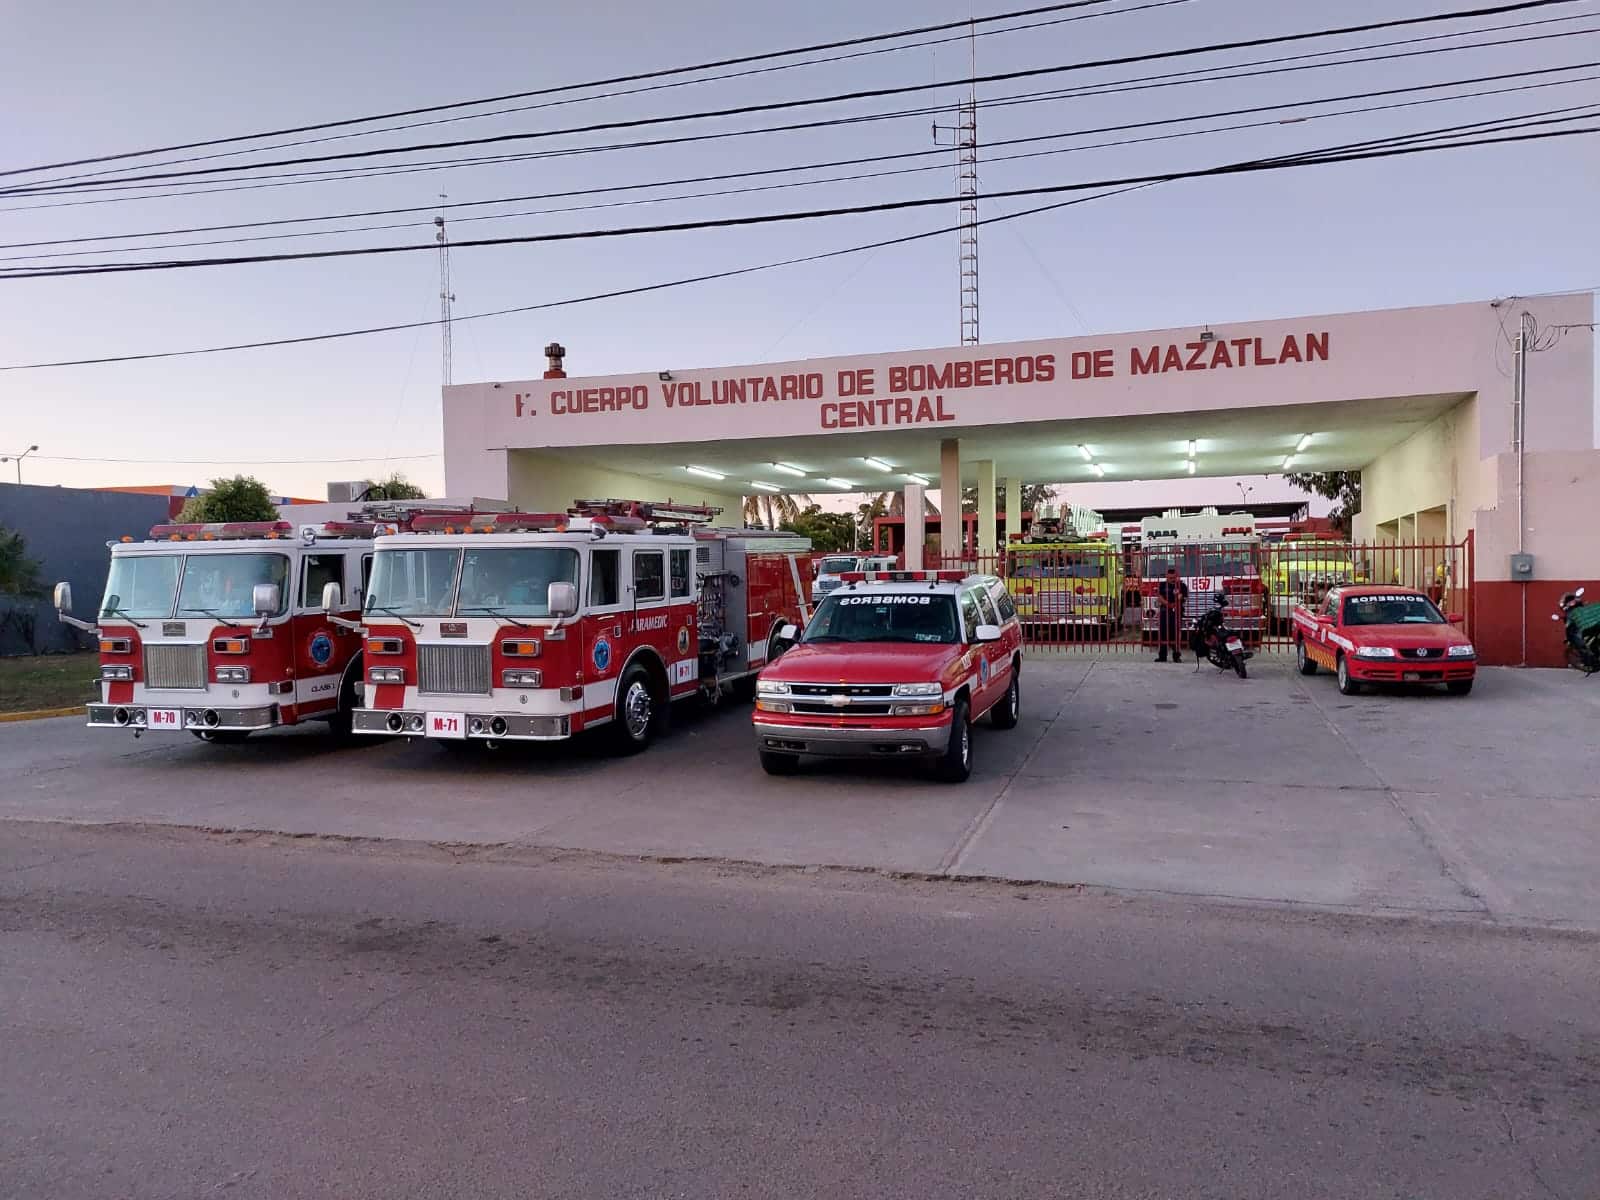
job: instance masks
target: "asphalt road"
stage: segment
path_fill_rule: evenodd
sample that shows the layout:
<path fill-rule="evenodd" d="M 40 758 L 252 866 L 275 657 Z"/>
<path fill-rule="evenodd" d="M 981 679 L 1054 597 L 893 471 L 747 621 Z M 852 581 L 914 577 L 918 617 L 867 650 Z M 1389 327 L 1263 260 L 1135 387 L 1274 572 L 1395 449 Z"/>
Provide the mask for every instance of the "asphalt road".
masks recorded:
<path fill-rule="evenodd" d="M 900 881 L 847 871 L 670 865 L 502 848 L 454 848 L 0 822 L 0 1193 L 8 1197 L 608 1197 L 1305 1197 L 1589 1200 L 1600 1193 L 1600 945 L 1593 934 L 1417 916 L 1364 916 L 1016 885 Z"/>

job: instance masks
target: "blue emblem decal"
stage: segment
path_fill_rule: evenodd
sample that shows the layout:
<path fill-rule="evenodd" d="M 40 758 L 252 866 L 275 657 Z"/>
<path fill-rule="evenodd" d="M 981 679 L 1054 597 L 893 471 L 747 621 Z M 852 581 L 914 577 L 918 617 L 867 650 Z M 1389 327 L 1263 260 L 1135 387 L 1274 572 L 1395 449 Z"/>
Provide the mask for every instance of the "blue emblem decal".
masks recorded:
<path fill-rule="evenodd" d="M 602 636 L 595 641 L 592 651 L 592 660 L 596 670 L 603 673 L 608 669 L 611 661 L 611 648 L 608 640 Z"/>
<path fill-rule="evenodd" d="M 990 661 L 986 658 L 980 658 L 980 665 L 979 669 L 980 681 L 980 685 L 987 685 L 990 675 Z"/>
<path fill-rule="evenodd" d="M 325 665 L 332 659 L 334 647 L 332 640 L 326 633 L 318 633 L 312 639 L 309 646 L 310 656 L 317 665 Z"/>

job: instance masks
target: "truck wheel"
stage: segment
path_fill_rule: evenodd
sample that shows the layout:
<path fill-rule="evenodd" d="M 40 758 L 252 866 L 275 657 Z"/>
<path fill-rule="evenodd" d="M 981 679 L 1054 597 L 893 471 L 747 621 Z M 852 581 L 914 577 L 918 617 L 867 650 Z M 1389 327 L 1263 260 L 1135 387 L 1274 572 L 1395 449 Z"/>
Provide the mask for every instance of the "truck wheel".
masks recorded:
<path fill-rule="evenodd" d="M 763 769 L 767 774 L 775 776 L 788 776 L 797 773 L 799 766 L 799 759 L 797 755 L 761 750 L 759 754 L 760 762 Z"/>
<path fill-rule="evenodd" d="M 625 673 L 619 683 L 613 725 L 613 737 L 618 749 L 624 753 L 635 753 L 647 747 L 659 728 L 661 719 L 658 709 L 666 702 L 654 693 L 648 672 L 641 666 L 636 664 Z"/>
<path fill-rule="evenodd" d="M 1020 674 L 1014 665 L 1012 672 L 1010 684 L 1004 697 L 991 709 L 991 723 L 995 728 L 1005 730 L 1013 728 L 1017 725 L 1020 717 Z"/>
<path fill-rule="evenodd" d="M 341 688 L 337 709 L 329 721 L 330 736 L 338 743 L 347 744 L 356 741 L 353 731 L 353 712 L 357 704 L 357 681 L 360 677 L 360 668 L 349 674 Z"/>
<path fill-rule="evenodd" d="M 1296 639 L 1296 665 L 1300 674 L 1306 676 L 1312 676 L 1316 674 L 1318 669 L 1318 664 L 1312 660 L 1307 652 L 1305 643 L 1303 639 Z"/>
<path fill-rule="evenodd" d="M 944 782 L 964 782 L 969 778 L 972 766 L 972 744 L 968 702 L 963 698 L 956 701 L 952 717 L 952 725 L 948 747 L 937 763 L 936 776 Z"/>
<path fill-rule="evenodd" d="M 1350 676 L 1347 661 L 1344 655 L 1340 655 L 1337 661 L 1336 672 L 1339 692 L 1346 696 L 1353 696 L 1359 694 L 1361 690 L 1361 684 Z"/>
<path fill-rule="evenodd" d="M 1446 685 L 1449 694 L 1456 695 L 1468 695 L 1472 690 L 1474 681 L 1469 679 L 1465 680 L 1449 681 Z"/>

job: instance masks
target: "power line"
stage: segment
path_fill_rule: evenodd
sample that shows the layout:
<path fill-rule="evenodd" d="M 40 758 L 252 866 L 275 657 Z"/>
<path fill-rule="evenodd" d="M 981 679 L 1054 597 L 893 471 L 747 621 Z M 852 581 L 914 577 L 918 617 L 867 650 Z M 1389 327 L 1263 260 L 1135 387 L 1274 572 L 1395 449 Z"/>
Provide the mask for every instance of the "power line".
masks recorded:
<path fill-rule="evenodd" d="M 490 104 L 659 78 L 861 45 L 1054 12 L 1098 6 L 1110 0 L 1075 0 L 1052 4 L 888 32 L 726 58 L 575 83 L 357 117 L 110 154 L 0 171 L 0 177 L 125 159 L 310 132 Z"/>
<path fill-rule="evenodd" d="M 1258 47 L 1421 24 L 1427 24 L 1581 2 L 1577 0 L 1520 0 L 1483 8 L 1223 42 L 976 76 L 969 80 L 908 84 L 684 113 L 599 122 L 553 130 L 531 131 L 376 149 L 166 172 L 119 176 L 114 182 L 119 184 L 231 174 L 243 170 L 355 160 L 381 156 L 502 143 L 721 118 L 849 102 L 949 88 L 959 83 L 991 83 Z M 50 187 L 53 194 L 101 186 L 101 181 L 60 182 L 46 181 L 24 187 L 5 189 L 0 194 L 26 196 Z"/>
<path fill-rule="evenodd" d="M 590 240 L 811 221 L 836 217 L 898 211 L 956 203 L 957 197 L 945 195 L 878 203 L 622 227 L 462 240 L 452 244 L 457 248 L 520 245 Z M 163 260 L 0 271 L 0 279 L 54 278 L 117 273 L 132 273 L 397 254 L 436 249 L 432 243 L 418 245 L 366 247 L 210 258 Z M 1261 170 L 1271 166 L 1257 163 L 1233 164 L 1187 172 L 1140 175 L 1087 182 L 1007 189 L 987 193 L 996 198 L 1047 195 L 1102 187 Z M 1567 136 L 1594 131 L 1584 129 L 1534 135 L 1540 137 Z M 1276 165 L 1306 165 L 1298 162 Z"/>
<path fill-rule="evenodd" d="M 367 463 L 382 461 L 416 460 L 441 457 L 439 452 L 417 454 L 342 458 L 274 460 L 200 459 L 135 459 L 100 457 L 39 455 L 31 456 L 41 461 L 135 465 L 224 466 L 275 466 Z"/>
<path fill-rule="evenodd" d="M 990 155 L 985 161 L 991 165 L 1092 150 L 1211 135 L 1438 104 L 1600 80 L 1600 74 L 1545 82 L 1263 120 L 1011 154 Z M 751 186 L 505 213 L 452 217 L 453 224 L 505 220 L 740 195 L 878 179 L 947 169 L 947 163 L 934 163 L 806 180 L 790 180 Z M 1179 117 L 1157 119 L 989 142 L 988 148 L 1039 142 L 1340 102 L 1346 100 L 1407 93 L 1450 85 L 1427 84 L 1391 89 L 1293 101 Z M 341 227 L 143 246 L 97 248 L 0 257 L 2 262 L 33 262 L 118 253 L 153 253 L 166 250 L 417 228 L 415 221 L 377 225 Z M 947 153 L 943 148 L 867 157 L 853 162 L 873 164 Z M 555 197 L 673 185 L 677 180 L 550 194 Z M 0 250 L 100 241 L 106 238 L 88 237 L 0 246 Z M 809 166 L 732 173 L 721 178 L 747 178 L 813 168 Z M 1539 116 L 1594 106 L 1578 105 L 1522 115 Z M 271 221 L 258 223 L 270 227 L 284 222 Z"/>
<path fill-rule="evenodd" d="M 147 195 L 115 196 L 0 208 L 0 212 L 31 211 L 149 199 L 166 199 L 314 183 L 358 180 L 466 166 L 519 162 L 614 151 L 665 146 L 873 122 L 946 111 L 946 105 L 712 133 L 704 133 L 495 156 L 439 159 L 429 163 L 394 164 L 250 177 L 257 182 L 200 184 L 182 189 L 170 184 L 131 184 L 119 189 L 106 184 L 103 190 L 146 191 Z M 980 101 L 980 107 L 1000 107 L 1265 76 L 1525 43 L 1600 32 L 1590 29 L 1339 60 L 1307 63 L 1302 60 L 1522 27 L 1514 25 L 1485 30 L 1472 30 L 1273 58 L 1241 65 L 1265 70 L 1239 70 L 1239 64 L 1202 68 L 1068 89 L 1053 89 Z M 1582 69 L 1600 64 L 1591 62 L 1459 81 L 1463 83 Z M 463 208 L 608 189 L 587 189 L 572 193 L 551 193 L 462 203 Z M 338 219 L 422 210 L 398 209 L 341 214 L 339 218 L 298 218 L 293 220 Z M 678 181 L 685 183 L 711 181 L 725 176 L 706 176 Z M 866 160 L 854 159 L 819 166 L 848 165 Z"/>

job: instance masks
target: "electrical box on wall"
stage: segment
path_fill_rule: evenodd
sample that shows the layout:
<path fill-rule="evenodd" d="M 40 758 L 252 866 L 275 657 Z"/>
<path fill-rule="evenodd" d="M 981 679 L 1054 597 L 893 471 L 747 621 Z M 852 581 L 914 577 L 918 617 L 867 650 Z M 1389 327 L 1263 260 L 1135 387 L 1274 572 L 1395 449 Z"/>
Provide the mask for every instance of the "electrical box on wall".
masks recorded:
<path fill-rule="evenodd" d="M 1510 555 L 1509 566 L 1510 576 L 1513 581 L 1524 581 L 1531 580 L 1534 576 L 1534 560 L 1532 554 L 1520 553 Z"/>

